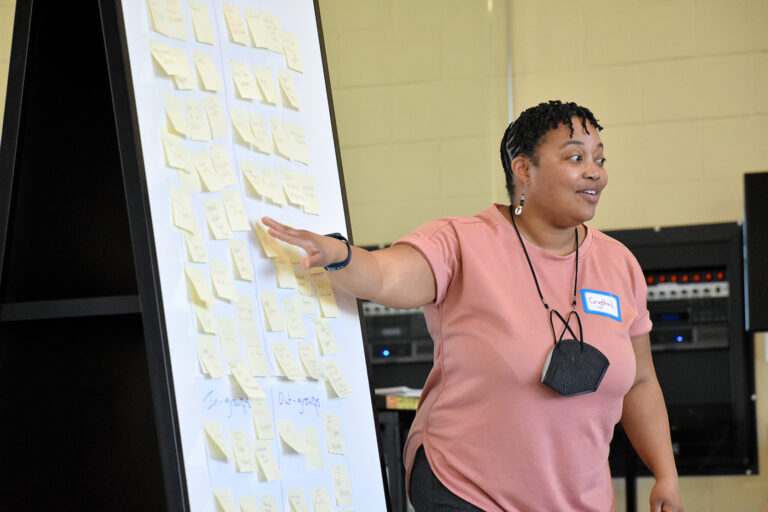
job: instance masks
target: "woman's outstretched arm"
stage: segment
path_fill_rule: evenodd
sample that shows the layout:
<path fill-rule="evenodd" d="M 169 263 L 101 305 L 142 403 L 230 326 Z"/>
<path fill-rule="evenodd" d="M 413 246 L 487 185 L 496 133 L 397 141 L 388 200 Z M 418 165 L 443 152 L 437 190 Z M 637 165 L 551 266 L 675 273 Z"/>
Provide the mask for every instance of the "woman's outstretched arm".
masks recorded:
<path fill-rule="evenodd" d="M 340 270 L 328 272 L 335 286 L 348 294 L 384 305 L 399 308 L 408 308 L 420 306 L 434 300 L 436 292 L 435 280 L 430 266 L 420 252 L 408 245 L 398 245 L 371 252 L 353 246 L 350 264 Z M 305 230 L 291 228 L 266 216 L 262 220 L 270 235 L 280 240 L 298 247 L 307 252 L 302 264 L 304 268 L 321 267 L 345 260 L 347 256 L 346 244 L 342 241 Z"/>

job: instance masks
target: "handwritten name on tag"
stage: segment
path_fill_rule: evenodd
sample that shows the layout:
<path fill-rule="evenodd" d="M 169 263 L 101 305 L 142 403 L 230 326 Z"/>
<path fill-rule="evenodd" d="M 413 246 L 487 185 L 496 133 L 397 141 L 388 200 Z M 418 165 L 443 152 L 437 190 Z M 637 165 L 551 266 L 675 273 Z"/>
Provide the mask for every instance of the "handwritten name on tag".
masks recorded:
<path fill-rule="evenodd" d="M 621 322 L 621 313 L 619 297 L 611 293 L 587 289 L 581 289 L 582 304 L 586 313 L 607 316 Z"/>

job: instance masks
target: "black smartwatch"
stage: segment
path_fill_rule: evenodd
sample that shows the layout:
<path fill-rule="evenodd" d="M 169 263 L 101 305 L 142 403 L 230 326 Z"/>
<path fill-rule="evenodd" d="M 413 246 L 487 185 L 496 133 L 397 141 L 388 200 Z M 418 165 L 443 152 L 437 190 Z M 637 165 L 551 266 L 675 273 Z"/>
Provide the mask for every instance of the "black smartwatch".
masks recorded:
<path fill-rule="evenodd" d="M 351 259 L 351 247 L 348 240 L 344 236 L 337 232 L 335 233 L 326 234 L 325 236 L 331 237 L 342 241 L 346 244 L 347 250 L 347 256 L 345 260 L 327 265 L 323 269 L 330 271 L 334 271 L 342 269 L 350 263 Z"/>

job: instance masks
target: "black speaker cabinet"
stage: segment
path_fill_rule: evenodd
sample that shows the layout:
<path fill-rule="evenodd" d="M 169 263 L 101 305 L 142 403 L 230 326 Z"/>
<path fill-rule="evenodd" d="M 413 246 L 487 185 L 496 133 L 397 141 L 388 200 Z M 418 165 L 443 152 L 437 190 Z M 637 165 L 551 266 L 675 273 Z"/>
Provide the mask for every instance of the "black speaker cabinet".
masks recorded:
<path fill-rule="evenodd" d="M 752 347 L 744 329 L 743 246 L 742 227 L 735 223 L 618 231 L 607 233 L 623 243 L 634 253 L 642 268 L 648 285 L 648 306 L 654 326 L 651 336 L 654 363 L 668 409 L 677 464 L 681 475 L 725 474 L 743 474 L 757 471 L 753 365 Z M 621 449 L 611 450 L 614 475 L 622 473 Z"/>
<path fill-rule="evenodd" d="M 745 263 L 746 309 L 746 327 L 750 332 L 768 331 L 768 264 L 768 201 L 768 171 L 759 173 L 747 173 L 744 177 L 744 191 L 745 195 L 744 230 L 746 253 Z"/>

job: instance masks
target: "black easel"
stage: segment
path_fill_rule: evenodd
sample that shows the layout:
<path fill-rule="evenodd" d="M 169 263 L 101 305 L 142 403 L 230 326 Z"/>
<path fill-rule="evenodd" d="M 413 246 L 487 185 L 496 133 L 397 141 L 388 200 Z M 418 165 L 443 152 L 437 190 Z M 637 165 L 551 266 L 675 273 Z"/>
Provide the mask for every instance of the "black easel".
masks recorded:
<path fill-rule="evenodd" d="M 0 466 L 0 497 L 9 510 L 49 509 L 64 510 L 189 510 L 180 448 L 148 206 L 131 103 L 118 0 L 52 2 L 17 0 L 0 163 L 0 408 L 3 412 L 0 433 L 7 444 Z"/>

